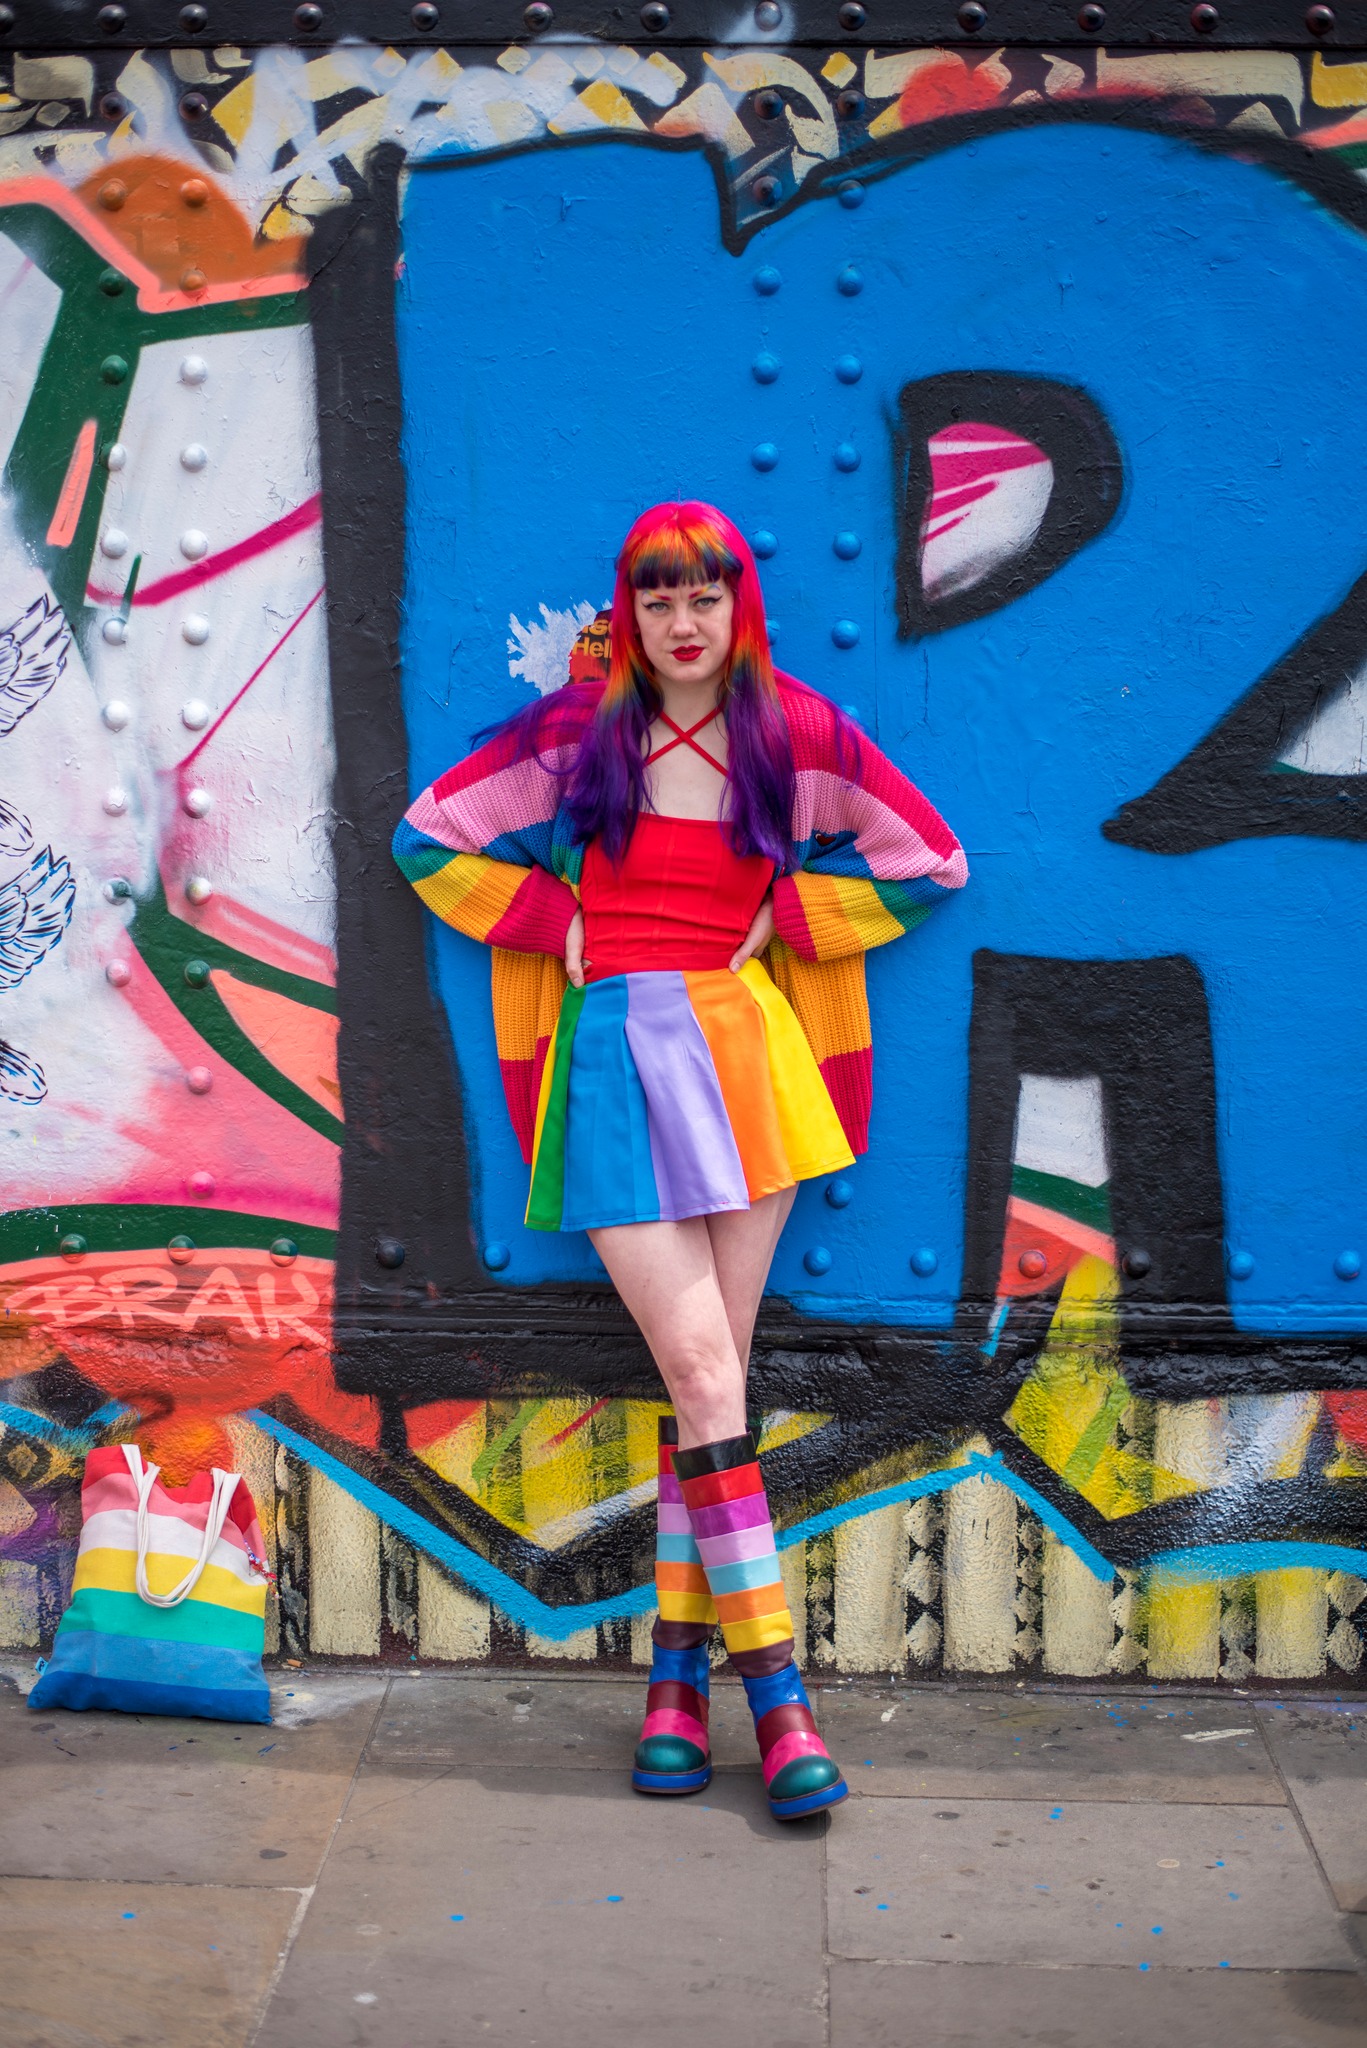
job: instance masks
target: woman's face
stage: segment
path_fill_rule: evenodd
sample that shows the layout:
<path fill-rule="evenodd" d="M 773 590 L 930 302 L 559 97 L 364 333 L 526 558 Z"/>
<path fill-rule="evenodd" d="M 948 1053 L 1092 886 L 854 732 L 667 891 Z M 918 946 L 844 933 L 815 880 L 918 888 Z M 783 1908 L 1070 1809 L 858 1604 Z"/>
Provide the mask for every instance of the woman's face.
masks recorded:
<path fill-rule="evenodd" d="M 735 595 L 724 580 L 700 585 L 634 591 L 635 614 L 645 656 L 657 679 L 666 686 L 684 684 L 692 688 L 715 687 L 725 674 L 730 651 Z"/>

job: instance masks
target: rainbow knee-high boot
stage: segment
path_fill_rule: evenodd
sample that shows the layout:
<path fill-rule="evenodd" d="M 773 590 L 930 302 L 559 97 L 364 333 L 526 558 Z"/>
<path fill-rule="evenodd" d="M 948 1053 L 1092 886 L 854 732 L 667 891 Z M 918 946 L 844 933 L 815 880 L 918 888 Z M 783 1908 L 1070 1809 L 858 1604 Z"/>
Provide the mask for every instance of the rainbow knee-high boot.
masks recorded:
<path fill-rule="evenodd" d="M 753 1436 L 743 1436 L 674 1452 L 672 1465 L 731 1662 L 741 1675 L 753 1717 L 771 1809 L 778 1818 L 800 1818 L 846 1799 L 848 1787 L 820 1738 L 793 1657 L 793 1632 Z"/>
<path fill-rule="evenodd" d="M 712 1778 L 708 1730 L 709 1694 L 709 1643 L 718 1619 L 673 1466 L 678 1431 L 674 1416 L 660 1417 L 656 1568 L 658 1617 L 652 1632 L 653 1654 L 645 1717 L 634 1759 L 632 1785 L 643 1793 L 677 1795 L 703 1790 Z"/>

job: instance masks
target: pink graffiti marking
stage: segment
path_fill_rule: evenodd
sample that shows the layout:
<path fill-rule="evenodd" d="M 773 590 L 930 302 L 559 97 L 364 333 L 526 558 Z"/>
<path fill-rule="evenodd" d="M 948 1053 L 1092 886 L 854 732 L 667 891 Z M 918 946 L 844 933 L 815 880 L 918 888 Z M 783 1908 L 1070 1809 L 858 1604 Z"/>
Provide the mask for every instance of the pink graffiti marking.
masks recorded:
<path fill-rule="evenodd" d="M 218 578 L 238 567 L 278 547 L 321 522 L 321 494 L 316 493 L 293 510 L 263 528 L 202 561 L 142 586 L 132 599 L 135 607 L 160 605 Z M 87 585 L 87 601 L 107 605 L 121 602 L 123 593 L 101 589 L 92 583 Z"/>

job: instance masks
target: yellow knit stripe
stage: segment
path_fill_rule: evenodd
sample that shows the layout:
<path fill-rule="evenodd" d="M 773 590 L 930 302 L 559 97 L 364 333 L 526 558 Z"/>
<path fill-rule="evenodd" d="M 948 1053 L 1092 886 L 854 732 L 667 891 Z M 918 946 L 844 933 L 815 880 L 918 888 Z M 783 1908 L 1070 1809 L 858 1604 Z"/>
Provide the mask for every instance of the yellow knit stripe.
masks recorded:
<path fill-rule="evenodd" d="M 413 884 L 422 901 L 447 923 L 478 940 L 484 940 L 508 910 L 530 871 L 480 854 L 456 854 L 441 870 Z"/>
<path fill-rule="evenodd" d="M 861 946 L 866 949 L 887 943 L 903 935 L 905 927 L 886 907 L 871 879 L 850 877 L 832 877 L 842 910 L 851 927 L 858 935 Z"/>
<path fill-rule="evenodd" d="M 818 961 L 861 951 L 864 943 L 848 917 L 835 877 L 799 873 L 791 878 L 797 891 L 812 944 Z"/>
<path fill-rule="evenodd" d="M 794 1011 L 819 1066 L 837 1055 L 866 1050 L 872 1041 L 862 952 L 831 960 L 810 963 L 777 939 L 773 940 L 766 957 L 776 985 Z"/>
<path fill-rule="evenodd" d="M 136 1555 L 131 1549 L 95 1548 L 78 1553 L 73 1582 L 73 1593 L 86 1588 L 121 1593 L 136 1593 Z M 210 1564 L 204 1571 L 188 1598 L 258 1617 L 265 1616 L 266 1584 L 246 1585 L 227 1569 Z M 151 1592 L 162 1595 L 174 1589 L 191 1569 L 191 1558 L 150 1552 L 147 1561 L 147 1581 Z"/>
<path fill-rule="evenodd" d="M 550 955 L 515 952 L 500 946 L 491 948 L 491 986 L 496 1043 L 499 1059 L 512 1062 L 533 1060 L 538 1042 L 551 1038 L 567 980 L 562 961 Z"/>
<path fill-rule="evenodd" d="M 794 1177 L 800 1181 L 853 1165 L 853 1156 L 813 1053 L 796 1016 L 760 963 L 751 958 L 743 965 L 739 975 L 760 1007 L 764 1021 L 770 1076 L 783 1146 Z"/>

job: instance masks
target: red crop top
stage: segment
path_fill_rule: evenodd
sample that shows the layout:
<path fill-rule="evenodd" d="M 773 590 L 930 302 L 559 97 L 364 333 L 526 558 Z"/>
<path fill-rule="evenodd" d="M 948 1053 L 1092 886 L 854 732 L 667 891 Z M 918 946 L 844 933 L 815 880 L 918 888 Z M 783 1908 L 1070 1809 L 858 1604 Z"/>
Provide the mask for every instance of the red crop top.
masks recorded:
<path fill-rule="evenodd" d="M 724 969 L 745 936 L 775 874 L 773 863 L 761 855 L 741 856 L 733 852 L 718 822 L 645 813 L 640 817 L 620 867 L 615 869 L 595 841 L 586 849 L 581 878 L 581 900 L 585 922 L 585 980 L 591 983 L 619 973 L 649 970 Z"/>

